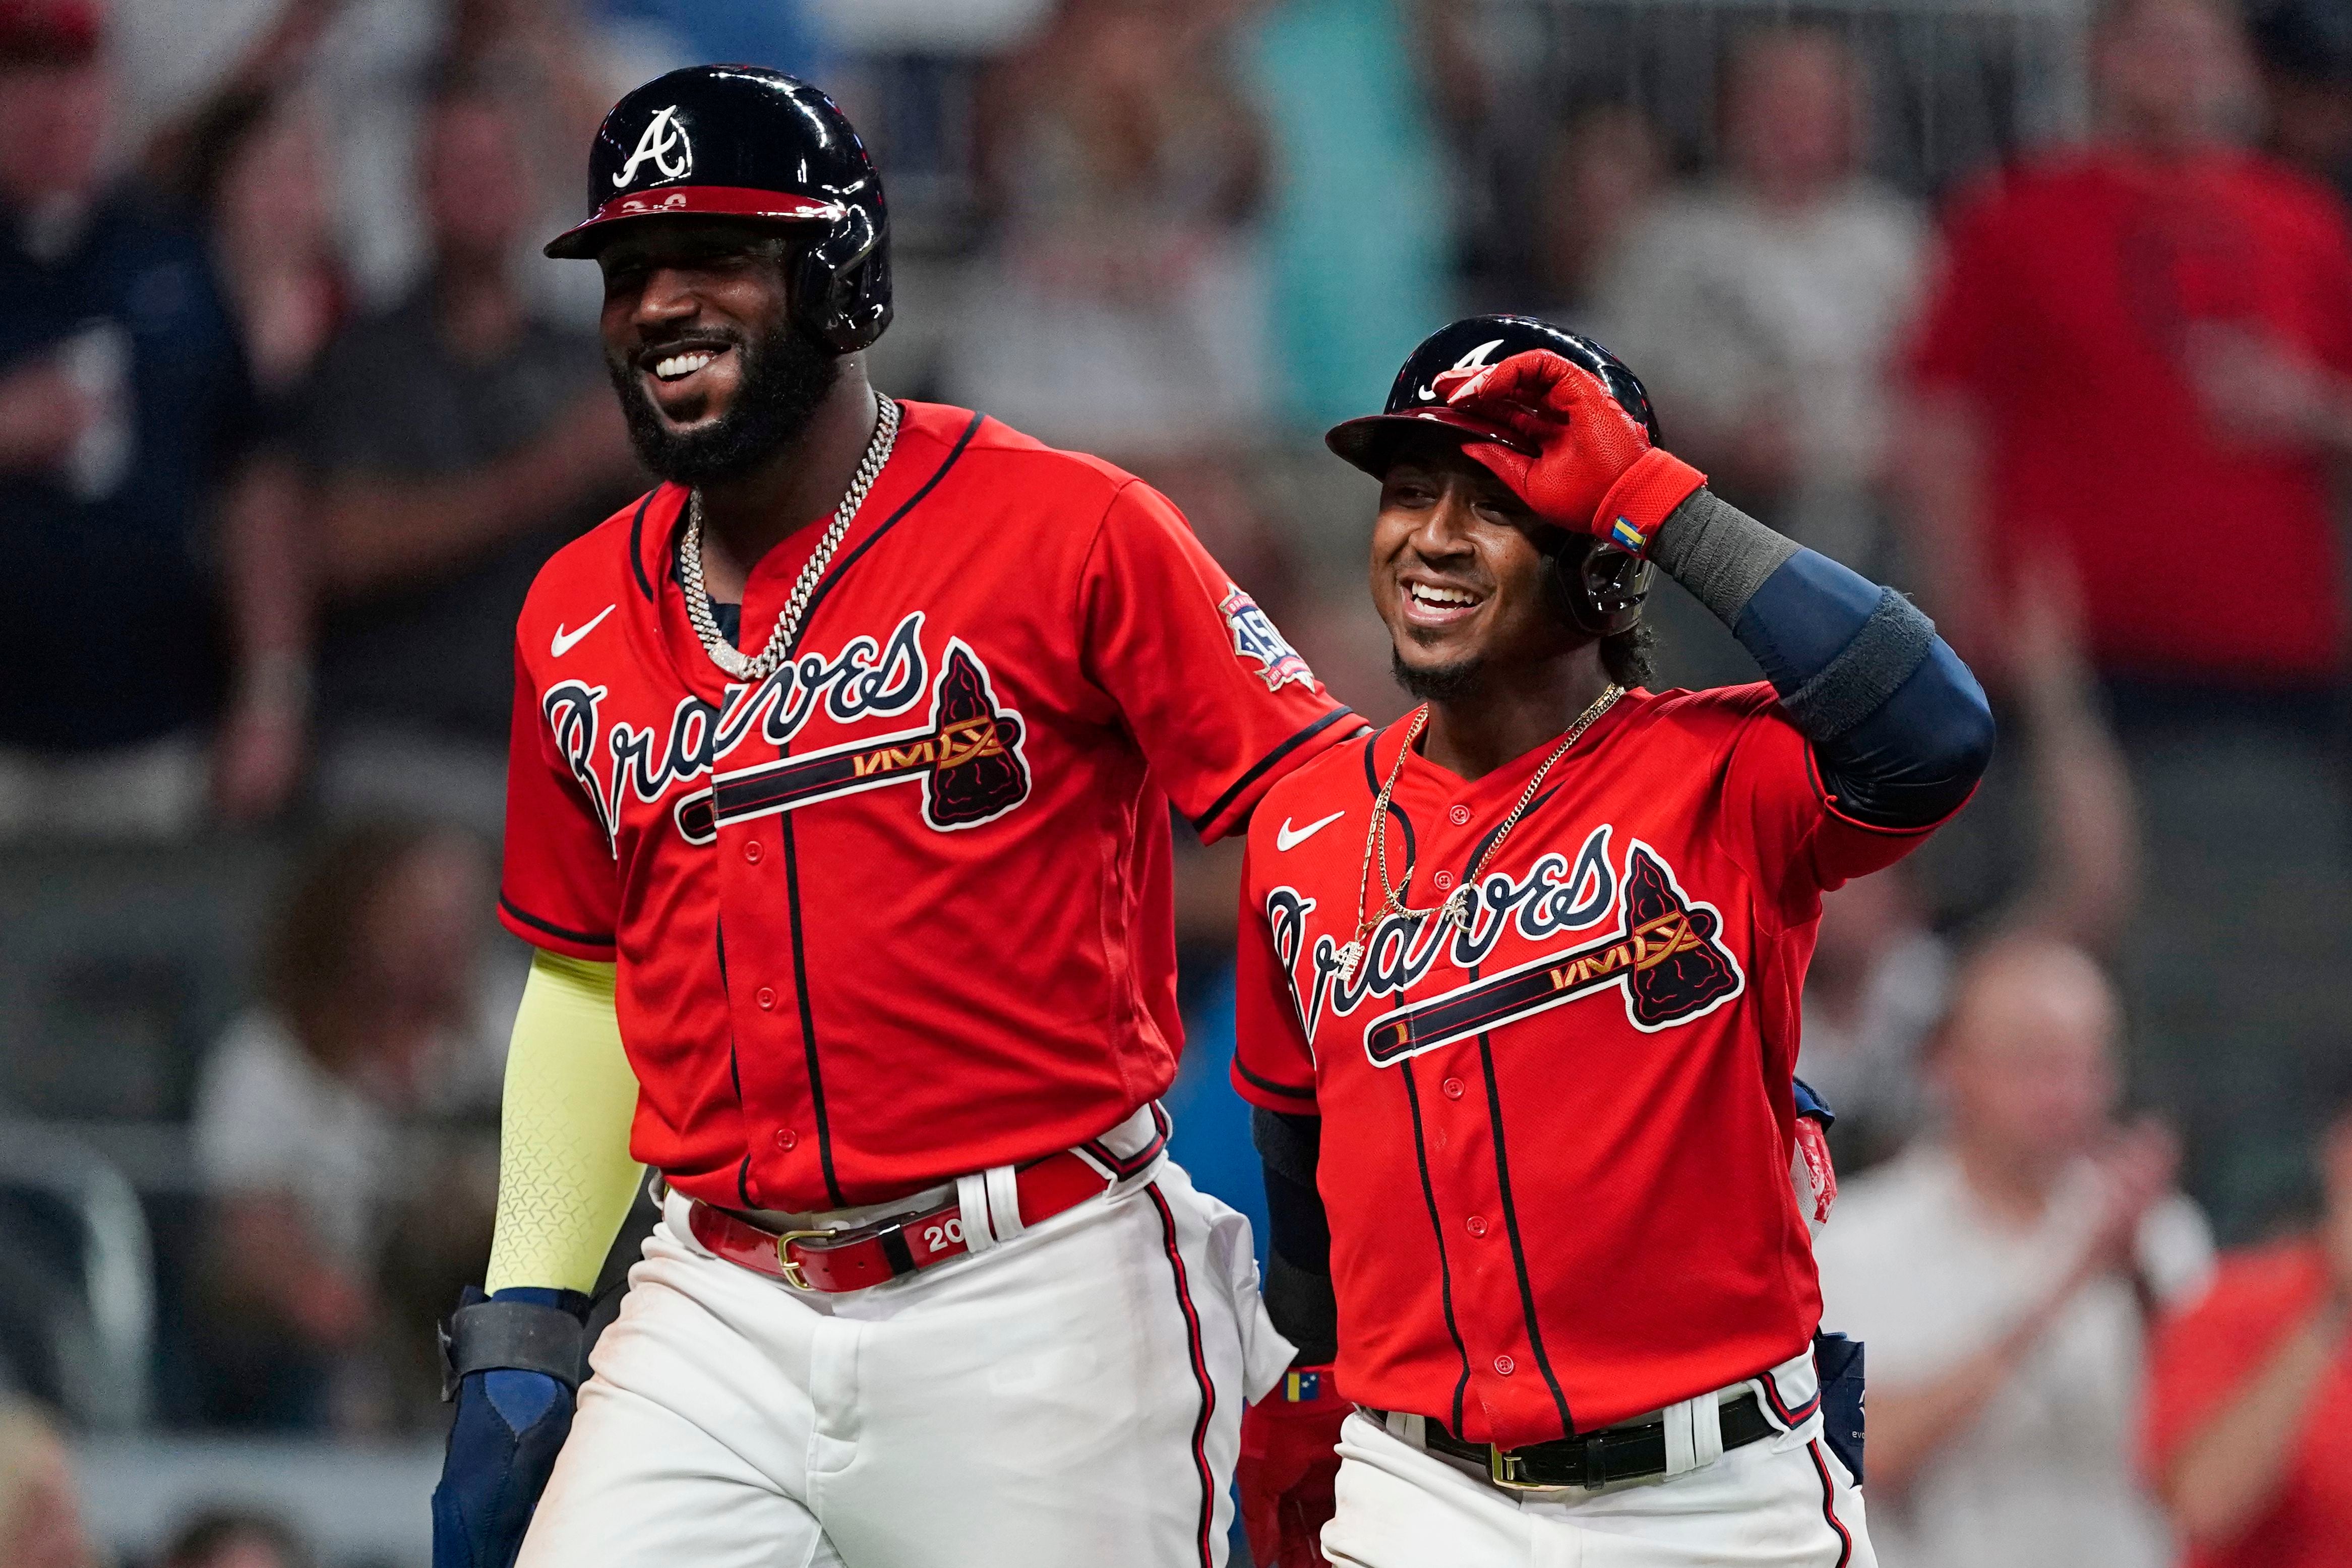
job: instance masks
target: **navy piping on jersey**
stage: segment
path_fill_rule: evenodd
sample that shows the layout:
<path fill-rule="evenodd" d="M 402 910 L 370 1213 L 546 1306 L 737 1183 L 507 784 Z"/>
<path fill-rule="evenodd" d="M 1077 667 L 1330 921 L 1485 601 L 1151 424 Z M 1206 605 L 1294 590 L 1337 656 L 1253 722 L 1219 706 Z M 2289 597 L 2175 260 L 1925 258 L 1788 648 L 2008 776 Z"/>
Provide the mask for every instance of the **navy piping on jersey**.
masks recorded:
<path fill-rule="evenodd" d="M 1432 1236 L 1439 1258 L 1442 1311 L 1448 1333 L 1456 1351 L 1460 1370 L 1453 1400 L 1450 1425 L 1457 1431 L 1462 1428 L 1470 1370 L 1466 1348 L 1459 1330 L 1453 1305 L 1449 1257 L 1429 1168 L 1414 1063 L 1410 1058 L 1400 1064 L 1413 1132 L 1414 1152 Z M 1388 810 L 1403 833 L 1407 865 L 1412 864 L 1417 846 L 1411 820 L 1391 797 Z M 1372 801 L 1378 801 L 1381 784 L 1372 762 L 1378 741 L 1377 731 L 1366 743 L 1363 752 L 1366 784 Z M 1393 1000 L 1391 1012 L 1405 1005 L 1402 994 Z"/>
<path fill-rule="evenodd" d="M 1190 821 L 1195 834 L 1205 834 L 1209 827 L 1272 766 L 1313 737 L 1341 720 L 1359 717 L 1342 705 L 1283 741 L 1239 776 L 1206 812 Z"/>
<path fill-rule="evenodd" d="M 1314 1088 L 1298 1089 L 1281 1084 L 1266 1079 L 1255 1072 L 1236 1058 L 1234 1066 L 1244 1079 L 1254 1086 L 1267 1092 L 1311 1102 L 1317 1098 Z"/>
<path fill-rule="evenodd" d="M 1524 1322 L 1537 1364 L 1554 1400 L 1566 1435 L 1574 1435 L 1576 1428 L 1572 1414 L 1552 1367 L 1544 1342 L 1517 1215 L 1506 1151 L 1502 1108 L 1489 1035 L 1482 1031 L 1478 1037 L 1481 1063 L 1487 1096 L 1496 1170 L 1506 1229 L 1521 1301 Z M 1469 972 L 1474 982 L 1479 977 L 1475 965 Z"/>
<path fill-rule="evenodd" d="M 1450 1426 L 1458 1432 L 1462 1426 L 1470 1370 L 1465 1344 L 1460 1332 L 1454 1310 L 1448 1253 L 1430 1173 L 1413 1059 L 1409 1058 L 1400 1063 L 1413 1133 L 1414 1151 L 1426 1211 L 1440 1262 L 1441 1304 L 1446 1329 L 1456 1351 L 1460 1370 L 1452 1403 Z"/>
<path fill-rule="evenodd" d="M 929 494 L 961 457 L 985 416 L 976 411 L 935 473 L 866 540 L 829 570 L 819 582 L 803 614 L 801 629 L 789 651 L 795 656 L 817 609 L 831 590 L 855 563 Z"/>
<path fill-rule="evenodd" d="M 1196 1536 L 1200 1568 L 1209 1568 L 1213 1562 L 1213 1525 L 1215 1488 L 1213 1469 L 1205 1451 L 1205 1441 L 1216 1404 L 1214 1384 L 1206 1366 L 1199 1316 L 1190 1293 L 1188 1274 L 1181 1256 L 1173 1212 L 1154 1182 L 1144 1188 L 1161 1222 L 1165 1249 L 1185 1328 L 1190 1365 L 1202 1399 L 1191 1437 L 1191 1458 L 1200 1480 L 1200 1508 Z"/>
<path fill-rule="evenodd" d="M 743 1097 L 740 1080 L 738 1042 L 732 1021 L 731 992 L 729 982 L 722 915 L 715 921 L 716 953 L 723 994 L 728 997 L 728 1012 L 730 1022 L 730 1079 L 740 1112 L 743 1108 Z M 747 1134 L 746 1141 L 747 1148 L 750 1142 Z"/>
<path fill-rule="evenodd" d="M 642 545 L 642 530 L 646 511 L 657 489 L 646 493 L 640 500 L 631 525 L 630 541 L 630 552 L 633 570 L 641 591 L 649 604 L 656 601 L 655 592 L 645 570 Z"/>
<path fill-rule="evenodd" d="M 780 820 L 786 879 L 787 910 L 797 1000 L 813 1113 L 815 1119 L 821 1172 L 831 1204 L 837 1208 L 848 1206 L 837 1180 L 805 956 L 797 863 L 796 836 L 793 816 L 787 813 Z M 928 496 L 961 458 L 983 417 L 976 412 L 936 471 L 866 539 L 826 573 L 805 607 L 787 658 L 796 657 L 814 620 L 817 606 L 865 552 Z M 780 756 L 792 753 L 789 742 L 780 750 Z"/>
<path fill-rule="evenodd" d="M 1555 1402 L 1566 1436 L 1577 1431 L 1570 1407 L 1549 1362 L 1541 1330 L 1516 1213 L 1516 1206 L 1508 1170 L 1500 1098 L 1489 1033 L 1482 1030 L 1477 1038 L 1488 1104 L 1496 1170 L 1504 1220 L 1520 1296 L 1524 1323 L 1538 1366 Z M 1503 828 L 1498 823 L 1465 856 L 1461 875 L 1465 879 Z M 1538 797 L 1521 816 L 1522 822 L 1534 816 L 1560 786 L 1555 785 Z M 1480 978 L 1480 965 L 1471 965 L 1467 972 L 1473 984 Z"/>
<path fill-rule="evenodd" d="M 616 938 L 614 933 L 598 934 L 577 931 L 534 915 L 514 904 L 502 891 L 499 898 L 499 906 L 516 920 L 555 937 L 584 945 L 612 947 Z"/>
<path fill-rule="evenodd" d="M 796 842 L 790 814 L 784 814 L 782 822 L 792 953 L 796 981 L 795 989 L 814 1114 L 816 1123 L 821 1170 L 830 1201 L 836 1209 L 848 1206 L 836 1176 L 809 987 L 800 908 Z"/>

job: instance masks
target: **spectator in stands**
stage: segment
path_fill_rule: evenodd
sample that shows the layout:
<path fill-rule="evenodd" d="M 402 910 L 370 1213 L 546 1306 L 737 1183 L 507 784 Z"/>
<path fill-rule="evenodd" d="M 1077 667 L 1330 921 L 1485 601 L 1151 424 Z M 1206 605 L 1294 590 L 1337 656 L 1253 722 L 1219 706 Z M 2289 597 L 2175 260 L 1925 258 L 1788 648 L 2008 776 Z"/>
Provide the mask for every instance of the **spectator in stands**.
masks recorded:
<path fill-rule="evenodd" d="M 1056 443 L 1099 451 L 1151 477 L 1247 437 L 1267 404 L 1263 286 L 1249 243 L 1266 183 L 1263 128 L 1224 69 L 1217 10 L 1136 0 L 1065 0 L 1044 36 L 989 83 L 981 126 L 983 186 L 1001 226 L 974 298 L 986 303 L 964 312 L 945 368 L 948 395 Z"/>
<path fill-rule="evenodd" d="M 1614 344 L 1622 338 L 1598 296 L 1605 272 L 1626 243 L 1628 233 L 1642 224 L 1671 173 L 1667 147 L 1658 128 L 1637 106 L 1606 100 L 1583 103 L 1567 116 L 1550 140 L 1537 196 L 1537 269 L 1552 302 L 1542 319 Z"/>
<path fill-rule="evenodd" d="M 1948 269 L 1928 309 L 1914 369 L 1931 433 L 1920 521 L 1946 570 L 1938 604 L 1982 644 L 2010 583 L 1985 578 L 1997 563 L 2015 571 L 2022 548 L 2063 548 L 2084 586 L 2094 656 L 2104 670 L 2178 682 L 2307 689 L 2336 679 L 2344 621 L 2324 458 L 2352 449 L 2352 256 L 2342 207 L 2323 189 L 2223 140 L 2247 107 L 2252 71 L 2235 19 L 2221 0 L 2110 0 L 2099 15 L 2091 52 L 2103 139 L 1994 176 L 1959 203 L 1948 224 Z M 2232 517 L 2229 552 L 2252 568 L 2260 613 L 2215 615 L 2210 583 L 2179 563 L 2211 546 L 2218 517 Z"/>
<path fill-rule="evenodd" d="M 299 773 L 307 688 L 307 588 L 289 536 L 296 514 L 287 474 L 254 458 L 257 407 L 235 330 L 201 240 L 133 184 L 110 182 L 103 157 L 112 107 L 93 0 L 15 0 L 0 9 L 0 523 L 11 552 L 0 593 L 0 836 L 63 831 L 164 836 L 187 831 L 204 816 L 207 790 L 231 816 L 264 815 L 283 800 Z"/>
<path fill-rule="evenodd" d="M 2352 803 L 2337 754 L 2346 609 L 2330 465 L 2352 448 L 2352 240 L 2334 194 L 2298 173 L 2225 140 L 2246 115 L 2252 80 L 2240 28 L 2225 0 L 2108 0 L 2096 16 L 2089 49 L 2099 139 L 1997 174 L 1958 203 L 1947 226 L 1948 261 L 1912 363 L 1919 412 L 1904 441 L 1924 598 L 1998 697 L 2016 683 L 2006 627 L 2016 586 L 2058 551 L 2082 584 L 2089 646 L 2146 813 L 2158 877 L 2125 944 L 2147 1082 L 2185 1115 L 2200 1188 L 2231 1208 L 2257 1186 L 2262 1147 L 2285 1134 L 2277 1108 L 2236 1086 L 2277 1079 L 2339 1051 L 2352 1026 L 2352 989 L 2309 983 L 2352 968 L 2352 923 L 2309 914 L 2352 893 Z M 1996 763 L 1985 796 L 2016 787 Z"/>
<path fill-rule="evenodd" d="M 36 1406 L 22 1401 L 0 1399 L 0 1568 L 100 1568 L 101 1560 L 83 1524 L 68 1452 L 52 1422 Z"/>
<path fill-rule="evenodd" d="M 1266 339 L 1280 398 L 1270 411 L 1294 432 L 1319 431 L 1360 409 L 1365 394 L 1391 377 L 1402 346 L 1419 341 L 1453 281 L 1454 196 L 1460 173 L 1438 121 L 1465 98 L 1484 98 L 1484 76 L 1465 38 L 1465 8 L 1450 0 L 1279 0 L 1256 7 L 1244 50 L 1253 97 L 1265 120 L 1270 186 L 1262 225 L 1268 291 Z M 1366 214 L 1379 213 L 1378 244 L 1364 243 Z M 1349 594 L 1347 619 L 1360 627 L 1360 594 Z M 1379 680 L 1386 683 L 1387 647 L 1379 648 Z M 1360 510 L 1341 509 L 1350 529 L 1359 525 Z M 1322 448 L 1307 442 L 1320 474 Z"/>
<path fill-rule="evenodd" d="M 299 1534 L 278 1516 L 250 1509 L 224 1507 L 206 1509 L 174 1531 L 156 1568 L 313 1568 L 316 1558 Z"/>
<path fill-rule="evenodd" d="M 2011 631 L 2021 679 L 2014 724 L 2002 736 L 2004 752 L 2021 753 L 2031 784 L 2030 820 L 1992 825 L 2023 841 L 2035 867 L 2022 891 L 1969 926 L 1977 931 L 2048 937 L 2109 957 L 2132 917 L 2139 876 L 2134 797 L 2122 757 L 2098 710 L 2095 689 L 2079 643 L 2079 607 L 2062 570 L 2053 567 L 2021 593 Z M 1929 924 L 1928 890 L 1918 862 L 1907 862 L 1847 884 L 1824 898 L 1814 957 L 1806 975 L 1800 1073 L 1837 1113 L 1829 1139 L 1841 1173 L 1856 1173 L 1892 1155 L 1918 1131 L 1926 1108 L 1922 1049 L 1948 1004 L 1953 965 L 1952 942 Z"/>
<path fill-rule="evenodd" d="M 351 286 L 335 252 L 320 123 L 303 99 L 282 92 L 240 92 L 217 102 L 202 116 L 190 137 L 190 198 L 208 216 L 224 284 L 240 323 L 247 359 L 264 400 L 282 399 L 303 380 L 352 308 Z"/>
<path fill-rule="evenodd" d="M 2136 1489 L 2130 1447 L 2143 1367 L 2143 1300 L 2175 1301 L 2203 1284 L 2211 1248 L 2200 1215 L 2171 1187 L 2178 1147 L 2158 1125 L 2114 1126 L 2118 1004 L 2102 973 L 2082 951 L 2042 936 L 2011 936 L 1990 944 L 1965 966 L 1930 1058 L 1949 1125 L 1885 1168 L 1853 1181 L 1817 1243 L 1826 1325 L 1865 1341 L 1870 1359 L 1868 1474 L 1873 1532 L 1885 1561 L 1912 1568 L 2158 1568 L 2170 1560 L 2162 1521 Z"/>
<path fill-rule="evenodd" d="M 2352 1441 L 2342 1415 L 2352 1403 L 2352 1083 L 2337 1082 L 2315 1155 L 2323 1194 L 2314 1224 L 2286 1239 L 2224 1255 L 2213 1287 L 2201 1300 L 2164 1324 L 2156 1342 L 2147 1447 L 2147 1467 L 2191 1552 L 2193 1568 L 2334 1568 L 2352 1553 Z"/>
<path fill-rule="evenodd" d="M 593 336 L 535 316 L 515 275 L 515 249 L 533 210 L 521 126 L 489 79 L 457 76 L 441 83 L 426 119 L 418 168 L 434 260 L 431 275 L 404 302 L 353 326 L 330 346 L 303 403 L 299 447 L 317 487 L 315 546 L 329 598 L 320 655 L 320 791 L 330 810 L 344 816 L 386 809 L 451 816 L 495 835 L 503 817 L 503 758 L 510 719 L 512 626 L 530 581 L 551 552 L 626 500 L 637 482 L 618 409 L 601 384 L 601 356 Z"/>
<path fill-rule="evenodd" d="M 1674 439 L 1721 492 L 1800 542 L 1866 571 L 1879 570 L 1876 489 L 1885 454 L 1884 392 L 1886 366 L 1917 288 L 1923 232 L 1911 203 L 1860 175 L 1866 114 L 1860 70 L 1839 35 L 1825 26 L 1780 25 L 1747 35 L 1727 55 L 1721 85 L 1723 168 L 1718 183 L 1659 200 L 1608 262 L 1597 308 L 1611 346 L 1638 367 L 1668 416 Z"/>
<path fill-rule="evenodd" d="M 193 1127 L 199 1173 L 216 1211 L 208 1268 L 214 1415 L 236 1423 L 365 1428 L 394 1419 L 387 1386 L 403 1325 L 388 1322 L 379 1305 L 384 1247 L 406 1199 L 440 1187 L 409 1125 L 496 1100 L 499 1057 L 482 968 L 489 879 L 483 855 L 470 837 L 449 827 L 375 824 L 347 828 L 321 846 L 297 877 L 268 940 L 261 1005 L 234 1022 L 202 1070 Z M 477 1269 L 487 1250 L 488 1217 L 451 1205 L 436 1218 L 444 1236 L 479 1236 L 481 1252 L 456 1265 Z"/>

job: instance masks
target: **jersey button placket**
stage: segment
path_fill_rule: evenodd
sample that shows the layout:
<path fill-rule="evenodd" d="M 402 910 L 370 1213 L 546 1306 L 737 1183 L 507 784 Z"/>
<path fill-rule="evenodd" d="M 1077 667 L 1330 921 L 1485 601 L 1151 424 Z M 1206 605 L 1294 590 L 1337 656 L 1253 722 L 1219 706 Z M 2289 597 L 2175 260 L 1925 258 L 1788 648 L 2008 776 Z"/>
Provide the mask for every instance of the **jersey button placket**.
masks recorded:
<path fill-rule="evenodd" d="M 1492 1363 L 1493 1369 L 1497 1375 L 1507 1377 L 1510 1376 L 1517 1370 L 1515 1359 L 1508 1353 L 1496 1356 Z"/>
<path fill-rule="evenodd" d="M 1457 803 L 1450 807 L 1448 813 L 1448 820 L 1456 827 L 1467 826 L 1472 820 L 1472 810 L 1465 805 Z"/>
<path fill-rule="evenodd" d="M 1460 1079 L 1449 1076 L 1441 1083 L 1441 1091 L 1450 1100 L 1460 1100 L 1465 1092 L 1464 1084 Z"/>
<path fill-rule="evenodd" d="M 797 1147 L 798 1133 L 792 1128 L 778 1128 L 773 1136 L 773 1141 L 777 1149 L 785 1152 L 789 1152 Z"/>
<path fill-rule="evenodd" d="M 1465 1219 L 1465 1229 L 1473 1238 L 1483 1238 L 1487 1233 L 1488 1226 L 1484 1216 L 1473 1214 Z"/>
<path fill-rule="evenodd" d="M 763 1011 L 772 1010 L 776 1003 L 776 994 L 772 988 L 763 986 L 759 989 L 755 995 L 756 1004 Z"/>
<path fill-rule="evenodd" d="M 763 849 L 760 841 L 754 837 L 746 842 L 743 850 L 743 858 L 748 863 L 755 865 L 759 864 L 762 858 Z"/>

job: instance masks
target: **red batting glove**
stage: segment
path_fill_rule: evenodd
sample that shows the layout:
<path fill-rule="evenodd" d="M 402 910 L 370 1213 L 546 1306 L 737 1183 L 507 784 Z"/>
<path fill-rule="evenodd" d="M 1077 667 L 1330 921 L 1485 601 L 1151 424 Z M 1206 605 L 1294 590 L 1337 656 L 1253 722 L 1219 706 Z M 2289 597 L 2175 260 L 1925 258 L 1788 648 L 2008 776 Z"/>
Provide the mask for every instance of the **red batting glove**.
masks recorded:
<path fill-rule="evenodd" d="M 1505 481 L 1544 521 L 1570 531 L 1590 534 L 1641 553 L 1664 518 L 1706 481 L 1705 474 L 1650 444 L 1644 424 L 1617 402 L 1599 377 L 1555 353 L 1538 350 L 1517 354 L 1491 367 L 1439 376 L 1434 388 L 1453 406 L 1500 431 L 1503 440 L 1466 443 L 1464 451 Z"/>
<path fill-rule="evenodd" d="M 1241 1512 L 1254 1561 L 1264 1568 L 1328 1568 L 1318 1542 L 1321 1529 L 1334 1512 L 1339 1426 L 1352 1406 L 1338 1396 L 1329 1366 L 1293 1369 L 1275 1391 L 1244 1410 L 1241 1428 L 1241 1450 L 1235 1471 Z"/>

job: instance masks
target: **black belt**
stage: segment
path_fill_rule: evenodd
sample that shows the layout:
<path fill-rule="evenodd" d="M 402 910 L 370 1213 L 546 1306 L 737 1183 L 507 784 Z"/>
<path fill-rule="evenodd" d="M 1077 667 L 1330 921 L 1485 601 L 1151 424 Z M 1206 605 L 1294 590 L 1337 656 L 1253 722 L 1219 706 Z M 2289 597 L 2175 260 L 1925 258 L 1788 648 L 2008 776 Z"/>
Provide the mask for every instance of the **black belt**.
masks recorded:
<path fill-rule="evenodd" d="M 1664 1421 L 1619 1425 L 1591 1434 L 1507 1449 L 1460 1438 L 1435 1418 L 1424 1418 L 1424 1445 L 1427 1450 L 1472 1462 L 1484 1469 L 1496 1485 L 1514 1489 L 1576 1487 L 1588 1488 L 1666 1474 L 1668 1466 Z M 1779 1430 L 1769 1422 L 1754 1393 L 1748 1393 L 1718 1406 L 1724 1450 L 1728 1451 L 1773 1435 Z"/>

